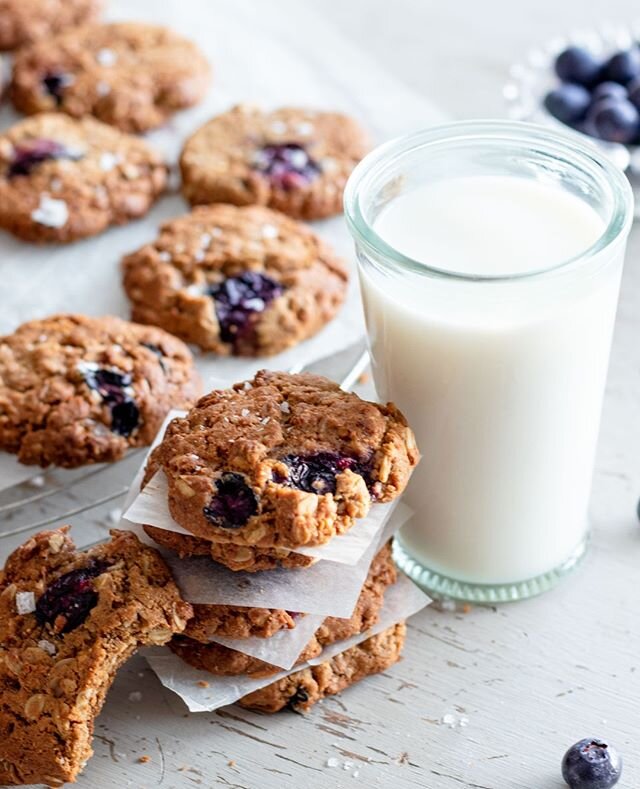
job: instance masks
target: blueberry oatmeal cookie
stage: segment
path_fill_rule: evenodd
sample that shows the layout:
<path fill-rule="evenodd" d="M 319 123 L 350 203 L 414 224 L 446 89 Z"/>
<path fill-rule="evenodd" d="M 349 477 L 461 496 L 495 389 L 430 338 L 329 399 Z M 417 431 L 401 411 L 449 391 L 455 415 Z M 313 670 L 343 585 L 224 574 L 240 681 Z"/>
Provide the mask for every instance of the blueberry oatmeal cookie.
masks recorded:
<path fill-rule="evenodd" d="M 165 223 L 156 240 L 123 259 L 124 287 L 132 303 L 132 318 L 139 322 L 159 325 L 188 342 L 221 355 L 258 356 L 275 354 L 313 335 L 335 316 L 345 297 L 348 281 L 347 268 L 323 241 L 306 227 L 279 213 L 260 206 L 239 207 L 221 205 L 196 207 L 191 213 Z"/>
<path fill-rule="evenodd" d="M 18 123 L 0 136 L 0 226 L 19 237 L 32 242 L 69 242 L 99 233 L 112 224 L 122 224 L 145 214 L 165 188 L 167 169 L 160 156 L 145 141 L 122 133 L 90 118 L 74 120 L 60 113 L 45 113 Z"/>
<path fill-rule="evenodd" d="M 12 50 L 30 43 L 76 26 L 97 20 L 103 5 L 102 0 L 0 0 L 0 50 Z"/>
<path fill-rule="evenodd" d="M 110 541 L 84 552 L 77 552 L 67 533 L 68 526 L 57 530 L 39 533 L 13 552 L 0 575 L 0 784 L 7 785 L 42 783 L 55 787 L 74 780 L 92 753 L 91 745 L 94 723 L 118 669 L 141 645 L 166 643 L 174 634 L 182 631 L 193 610 L 183 601 L 166 565 L 154 549 L 144 546 L 129 532 L 112 531 Z"/>
<path fill-rule="evenodd" d="M 327 617 L 300 654 L 296 663 L 300 664 L 318 656 L 327 645 L 367 631 L 377 623 L 383 605 L 385 589 L 396 581 L 397 575 L 391 554 L 390 542 L 374 558 L 352 616 L 347 618 Z M 177 635 L 168 646 L 185 661 L 196 668 L 208 671 L 216 675 L 243 675 L 259 678 L 279 673 L 282 669 L 239 651 L 215 642 L 202 642 L 186 635 L 186 630 L 184 635 Z M 194 619 L 199 614 L 195 610 Z"/>
<path fill-rule="evenodd" d="M 348 530 L 358 518 L 366 516 L 373 502 L 390 502 L 403 491 L 419 458 L 413 434 L 403 416 L 393 404 L 382 405 L 365 401 L 354 394 L 343 392 L 337 384 L 316 375 L 279 373 L 262 370 L 252 381 L 236 384 L 232 389 L 214 391 L 200 399 L 184 418 L 174 419 L 168 426 L 162 441 L 152 452 L 147 463 L 143 486 L 160 470 L 167 476 L 169 509 L 174 520 L 194 536 L 213 543 L 238 545 L 250 552 L 323 544 Z"/>
<path fill-rule="evenodd" d="M 367 676 L 385 671 L 399 660 L 406 633 L 406 626 L 402 621 L 318 665 L 310 666 L 289 675 L 244 697 L 238 702 L 240 706 L 267 713 L 274 713 L 286 708 L 301 713 L 308 712 L 315 703 L 328 696 L 337 694 Z"/>
<path fill-rule="evenodd" d="M 194 205 L 222 202 L 240 205 L 258 204 L 277 209 L 295 218 L 314 219 L 330 216 L 341 212 L 344 186 L 352 170 L 370 148 L 368 137 L 356 121 L 346 115 L 287 107 L 268 112 L 252 106 L 240 105 L 214 118 L 193 134 L 186 142 L 180 160 L 185 198 Z"/>
<path fill-rule="evenodd" d="M 207 557 L 235 571 L 256 572 L 277 569 L 296 569 L 312 566 L 317 560 L 288 549 L 277 547 L 259 547 L 227 542 L 219 542 L 180 533 L 144 524 L 143 529 L 156 544 L 173 552 L 182 558 L 197 557 Z"/>
<path fill-rule="evenodd" d="M 12 334 L 0 338 L 0 450 L 17 454 L 19 462 L 46 467 L 50 464 L 71 468 L 94 462 L 112 461 L 121 458 L 129 447 L 147 445 L 151 443 L 170 408 L 186 408 L 199 396 L 200 384 L 190 352 L 182 342 L 161 330 L 133 324 L 115 317 L 92 318 L 75 315 L 57 315 L 23 324 Z"/>
<path fill-rule="evenodd" d="M 41 41 L 16 54 L 10 91 L 15 108 L 27 114 L 57 110 L 78 118 L 91 115 L 126 132 L 143 132 L 163 124 L 178 110 L 192 106 L 201 100 L 208 89 L 210 74 L 208 62 L 195 44 L 167 28 L 153 25 L 128 22 L 121 23 L 84 26 Z"/>

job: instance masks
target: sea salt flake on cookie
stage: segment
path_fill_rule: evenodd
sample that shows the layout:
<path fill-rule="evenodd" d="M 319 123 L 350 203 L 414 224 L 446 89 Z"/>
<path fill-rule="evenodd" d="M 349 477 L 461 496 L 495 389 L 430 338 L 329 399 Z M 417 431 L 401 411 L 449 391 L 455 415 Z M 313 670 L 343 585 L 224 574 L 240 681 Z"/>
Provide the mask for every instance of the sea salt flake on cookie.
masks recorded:
<path fill-rule="evenodd" d="M 63 200 L 52 198 L 45 194 L 40 197 L 39 207 L 30 214 L 33 221 L 44 226 L 56 228 L 63 227 L 69 219 L 69 213 L 67 203 Z"/>
<path fill-rule="evenodd" d="M 117 53 L 110 49 L 106 48 L 101 48 L 96 54 L 96 61 L 101 65 L 107 67 L 114 66 L 118 59 Z"/>
<path fill-rule="evenodd" d="M 33 592 L 17 592 L 15 598 L 16 610 L 19 615 L 25 615 L 36 611 L 35 596 Z"/>
<path fill-rule="evenodd" d="M 101 169 L 106 172 L 112 170 L 121 161 L 121 157 L 119 155 L 109 151 L 105 151 L 100 155 L 99 164 Z"/>

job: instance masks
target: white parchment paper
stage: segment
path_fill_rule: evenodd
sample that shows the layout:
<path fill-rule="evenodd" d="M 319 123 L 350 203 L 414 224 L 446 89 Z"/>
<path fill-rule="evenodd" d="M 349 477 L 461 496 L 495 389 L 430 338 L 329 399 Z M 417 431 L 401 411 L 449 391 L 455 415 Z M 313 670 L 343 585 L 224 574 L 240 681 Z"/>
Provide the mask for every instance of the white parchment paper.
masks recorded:
<path fill-rule="evenodd" d="M 378 540 L 373 542 L 357 564 L 352 566 L 324 560 L 304 569 L 279 569 L 254 573 L 235 572 L 205 557 L 181 558 L 155 544 L 146 534 L 139 524 L 127 524 L 126 528 L 131 529 L 146 543 L 158 549 L 171 569 L 185 599 L 191 603 L 216 604 L 285 609 L 285 610 L 346 618 L 351 616 L 375 553 L 407 520 L 412 510 L 400 502 L 383 529 Z"/>
<path fill-rule="evenodd" d="M 326 647 L 322 654 L 299 667 L 267 678 L 255 679 L 244 677 L 219 677 L 192 667 L 167 649 L 149 651 L 146 655 L 148 662 L 164 686 L 177 694 L 192 712 L 212 711 L 235 702 L 244 696 L 307 666 L 319 664 L 416 613 L 430 603 L 430 599 L 404 575 L 400 574 L 398 582 L 387 590 L 379 621 L 375 627 L 364 633 Z M 208 683 L 206 687 L 199 686 L 197 682 Z"/>
<path fill-rule="evenodd" d="M 241 639 L 228 638 L 215 636 L 210 640 L 251 656 L 280 667 L 286 670 L 292 667 L 305 646 L 326 618 L 320 615 L 308 614 L 297 620 L 296 627 L 290 630 L 281 630 L 268 638 L 261 638 L 253 637 Z"/>

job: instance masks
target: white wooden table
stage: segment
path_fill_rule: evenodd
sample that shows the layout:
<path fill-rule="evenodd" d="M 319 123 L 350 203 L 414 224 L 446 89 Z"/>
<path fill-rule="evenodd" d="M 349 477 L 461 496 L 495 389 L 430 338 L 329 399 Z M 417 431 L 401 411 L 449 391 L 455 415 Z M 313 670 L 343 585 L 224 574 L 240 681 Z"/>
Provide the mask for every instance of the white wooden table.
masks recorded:
<path fill-rule="evenodd" d="M 640 480 L 640 230 L 632 231 L 607 392 L 593 496 L 594 534 L 592 549 L 582 567 L 555 591 L 525 603 L 458 613 L 429 608 L 411 620 L 403 661 L 390 670 L 316 707 L 306 718 L 287 712 L 269 718 L 233 707 L 211 714 L 188 714 L 162 688 L 141 658 L 134 658 L 119 674 L 96 726 L 95 754 L 78 783 L 79 787 L 245 787 L 249 789 L 334 786 L 421 787 L 435 789 L 560 789 L 559 762 L 566 747 L 583 736 L 604 735 L 622 751 L 626 761 L 622 787 L 640 787 L 640 691 L 636 669 L 640 662 L 637 571 L 640 561 L 640 527 L 635 516 Z M 588 19 L 584 3 L 493 0 L 465 4 L 428 0 L 326 0 L 320 5 L 307 0 L 296 5 L 298 37 L 288 35 L 294 5 L 285 0 L 273 0 L 269 5 L 271 22 L 261 20 L 262 30 L 316 69 L 318 77 L 340 86 L 341 69 L 368 68 L 357 52 L 368 54 L 376 85 L 392 77 L 425 94 L 454 116 L 477 117 L 501 114 L 500 89 L 508 64 L 533 42 L 601 18 L 632 19 L 636 9 L 629 0 L 590 2 Z M 89 537 L 104 532 L 107 508 L 101 508 L 81 523 Z M 345 99 L 371 112 L 371 96 L 350 95 L 356 74 L 344 73 Z M 239 2 L 233 13 L 251 18 L 251 2 Z M 113 308 L 127 314 L 116 287 L 112 293 Z M 230 11 L 231 3 L 211 2 L 211 13 Z M 188 16 L 192 3 L 184 0 L 184 15 Z M 315 14 L 323 17 L 327 27 L 316 24 Z M 227 46 L 243 47 L 240 39 Z"/>

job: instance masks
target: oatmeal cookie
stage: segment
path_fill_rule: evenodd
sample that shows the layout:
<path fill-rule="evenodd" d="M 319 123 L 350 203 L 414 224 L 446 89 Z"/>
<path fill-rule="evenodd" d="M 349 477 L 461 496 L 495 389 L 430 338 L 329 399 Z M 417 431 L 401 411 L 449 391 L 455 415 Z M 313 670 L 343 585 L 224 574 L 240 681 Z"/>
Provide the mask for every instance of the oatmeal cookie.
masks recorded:
<path fill-rule="evenodd" d="M 12 50 L 76 26 L 97 20 L 103 5 L 102 0 L 0 0 L 0 50 Z"/>
<path fill-rule="evenodd" d="M 152 452 L 146 465 L 144 485 L 161 469 L 167 475 L 169 509 L 175 521 L 194 536 L 215 543 L 257 548 L 294 550 L 303 545 L 319 545 L 348 530 L 357 519 L 367 515 L 373 502 L 389 502 L 402 493 L 419 458 L 413 434 L 403 416 L 393 404 L 382 405 L 362 400 L 355 394 L 343 392 L 337 384 L 316 375 L 280 373 L 262 370 L 252 381 L 237 384 L 231 389 L 214 391 L 200 399 L 184 418 L 174 419 L 168 426 L 163 439 Z"/>
<path fill-rule="evenodd" d="M 350 648 L 330 659 L 316 666 L 311 666 L 291 674 L 265 687 L 248 694 L 238 702 L 240 706 L 267 713 L 274 713 L 286 708 L 301 713 L 308 712 L 315 703 L 328 696 L 336 694 L 365 677 L 384 671 L 399 660 L 406 633 L 406 625 L 401 622 Z"/>
<path fill-rule="evenodd" d="M 301 664 L 319 655 L 326 646 L 366 631 L 377 623 L 387 586 L 396 582 L 397 574 L 391 555 L 391 546 L 389 542 L 374 558 L 351 618 L 327 617 L 300 654 L 296 663 Z M 281 668 L 215 642 L 203 643 L 188 636 L 179 634 L 169 643 L 169 647 L 190 665 L 217 675 L 245 675 L 257 678 L 269 676 L 281 672 Z M 197 610 L 195 616 L 203 616 Z"/>
<path fill-rule="evenodd" d="M 348 281 L 346 266 L 321 239 L 306 227 L 277 212 L 258 206 L 240 208 L 228 205 L 198 207 L 188 215 L 166 222 L 156 240 L 123 259 L 124 287 L 132 303 L 132 318 L 136 321 L 158 325 L 189 342 L 221 355 L 262 356 L 278 353 L 315 334 L 334 317 L 345 297 Z"/>
<path fill-rule="evenodd" d="M 204 56 L 194 43 L 164 27 L 130 22 L 87 25 L 48 38 L 18 52 L 15 59 L 10 94 L 15 107 L 26 114 L 57 110 L 78 118 L 91 115 L 126 132 L 143 132 L 163 124 L 177 111 L 198 103 L 206 93 L 210 79 L 210 68 Z"/>
<path fill-rule="evenodd" d="M 312 557 L 306 556 L 287 549 L 240 545 L 229 542 L 218 542 L 143 524 L 143 528 L 149 537 L 160 546 L 174 552 L 182 558 L 197 556 L 208 556 L 214 561 L 224 565 L 235 571 L 257 572 L 282 568 L 291 569 L 310 567 L 317 561 Z"/>
<path fill-rule="evenodd" d="M 74 780 L 92 753 L 91 744 L 94 722 L 117 670 L 142 644 L 165 644 L 173 634 L 181 632 L 193 610 L 183 601 L 166 565 L 155 550 L 143 545 L 129 532 L 111 531 L 111 541 L 77 553 L 65 527 L 33 536 L 9 557 L 0 578 L 0 785 L 47 783 L 51 787 Z"/>
<path fill-rule="evenodd" d="M 356 121 L 343 114 L 288 107 L 266 112 L 254 106 L 239 105 L 209 121 L 187 140 L 180 158 L 184 196 L 191 204 L 230 203 L 237 205 L 263 204 L 299 219 L 317 219 L 340 213 L 345 184 L 354 167 L 369 150 L 371 144 L 366 134 Z"/>
<path fill-rule="evenodd" d="M 119 460 L 129 447 L 150 445 L 169 410 L 187 408 L 199 396 L 200 384 L 190 352 L 182 342 L 159 329 L 133 324 L 115 317 L 92 318 L 76 315 L 57 315 L 23 324 L 14 333 L 0 338 L 0 450 L 16 454 L 21 463 L 46 467 L 50 464 L 70 468 L 90 463 Z"/>
<path fill-rule="evenodd" d="M 143 140 L 122 133 L 91 118 L 76 120 L 59 113 L 45 113 L 19 122 L 0 136 L 0 226 L 22 239 L 34 242 L 69 242 L 99 233 L 111 225 L 122 224 L 145 214 L 166 187 L 167 169 L 160 156 Z"/>

